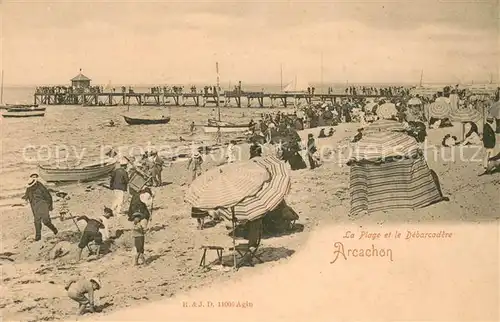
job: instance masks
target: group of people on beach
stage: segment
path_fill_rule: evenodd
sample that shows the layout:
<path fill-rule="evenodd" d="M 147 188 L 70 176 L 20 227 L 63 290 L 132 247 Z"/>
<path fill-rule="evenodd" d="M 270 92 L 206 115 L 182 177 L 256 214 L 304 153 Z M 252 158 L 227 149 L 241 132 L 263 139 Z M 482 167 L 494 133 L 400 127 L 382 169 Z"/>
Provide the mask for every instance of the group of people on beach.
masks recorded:
<path fill-rule="evenodd" d="M 94 253 L 99 257 L 109 251 L 108 243 L 117 238 L 118 216 L 126 216 L 136 252 L 133 261 L 134 265 L 146 264 L 145 249 L 146 236 L 152 219 L 154 194 L 151 187 L 162 187 L 162 171 L 166 163 L 156 150 L 150 150 L 134 161 L 118 156 L 116 152 L 110 151 L 108 156 L 119 159 L 119 166 L 111 174 L 109 189 L 113 191 L 113 198 L 98 217 L 78 216 L 74 222 L 86 222 L 78 243 L 76 260 L 80 261 L 84 249 L 89 249 L 89 253 Z M 334 104 L 311 104 L 290 114 L 280 112 L 261 114 L 261 119 L 256 122 L 252 119 L 249 124 L 250 134 L 250 159 L 263 155 L 262 144 L 267 143 L 276 145 L 276 155 L 294 170 L 307 168 L 314 169 L 321 165 L 321 160 L 314 135 L 310 132 L 304 147 L 297 131 L 322 125 L 330 126 L 327 134 L 324 128 L 319 132 L 318 139 L 329 137 L 335 134 L 335 127 L 339 122 L 359 121 L 362 125 L 352 142 L 362 140 L 363 130 L 368 121 L 363 117 L 372 111 L 364 110 L 366 103 L 365 99 L 350 98 Z M 34 241 L 41 240 L 42 225 L 46 226 L 56 236 L 59 232 L 51 220 L 50 212 L 54 210 L 54 202 L 50 191 L 40 182 L 37 174 L 33 173 L 29 177 L 28 185 L 23 198 L 29 202 L 33 213 L 35 232 Z M 493 155 L 496 142 L 494 119 L 488 116 L 481 136 L 475 123 L 470 121 L 466 125 L 466 134 L 464 140 L 460 142 L 449 134 L 442 141 L 443 146 L 483 144 L 486 154 L 484 168 Z M 94 293 L 103 287 L 98 277 L 91 277 L 69 282 L 66 287 L 68 297 L 79 304 L 78 313 L 95 312 Z M 420 143 L 425 139 L 426 125 L 419 121 L 408 122 L 405 115 L 408 111 L 406 105 L 398 99 L 393 99 L 402 115 L 394 115 L 394 119 L 398 120 L 407 126 L 408 134 L 414 136 Z M 187 163 L 187 167 L 192 181 L 203 174 L 204 159 L 201 151 L 198 149 L 193 151 Z M 131 188 L 131 178 L 138 172 L 151 180 L 144 186 L 137 191 Z M 227 146 L 225 153 L 225 163 L 238 162 L 235 151 L 237 142 L 232 139 Z M 59 192 L 55 195 L 61 199 L 60 213 L 72 217 L 67 205 L 68 194 Z M 203 229 L 203 221 L 207 214 L 193 212 L 192 216 L 198 220 L 198 229 Z M 393 87 L 388 93 L 407 94 L 405 90 Z M 123 212 L 130 195 L 130 203 L 127 210 Z M 386 101 L 382 100 L 376 103 L 378 107 Z M 370 93 L 370 88 L 364 88 L 365 93 Z M 302 153 L 305 149 L 306 163 Z M 352 88 L 350 92 L 355 93 L 356 88 Z M 194 132 L 194 122 L 190 131 Z M 361 110 L 361 115 L 355 110 Z"/>

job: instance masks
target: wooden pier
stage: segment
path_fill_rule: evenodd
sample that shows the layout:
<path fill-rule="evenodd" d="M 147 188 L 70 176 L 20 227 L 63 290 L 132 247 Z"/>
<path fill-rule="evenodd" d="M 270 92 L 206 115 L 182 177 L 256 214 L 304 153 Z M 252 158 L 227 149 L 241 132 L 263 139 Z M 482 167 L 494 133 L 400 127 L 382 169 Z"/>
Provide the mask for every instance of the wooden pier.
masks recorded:
<path fill-rule="evenodd" d="M 275 107 L 279 101 L 284 108 L 304 102 L 308 104 L 315 102 L 327 103 L 325 102 L 335 103 L 345 98 L 368 98 L 383 97 L 380 95 L 360 95 L 308 93 L 278 93 L 231 91 L 226 91 L 218 95 L 199 93 L 137 93 L 133 92 L 121 93 L 112 92 L 90 93 L 34 93 L 34 104 L 45 105 L 70 105 L 93 106 L 125 106 L 129 105 L 150 106 L 213 106 L 217 107 L 222 106 L 231 106 L 242 107 L 245 102 L 247 107 Z"/>

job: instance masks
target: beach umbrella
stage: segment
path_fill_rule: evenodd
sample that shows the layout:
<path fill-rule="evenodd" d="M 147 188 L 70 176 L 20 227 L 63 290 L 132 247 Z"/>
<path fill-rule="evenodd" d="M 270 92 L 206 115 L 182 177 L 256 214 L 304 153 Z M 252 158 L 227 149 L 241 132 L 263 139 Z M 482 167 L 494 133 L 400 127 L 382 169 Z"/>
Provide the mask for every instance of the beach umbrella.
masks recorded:
<path fill-rule="evenodd" d="M 475 122 L 479 121 L 482 117 L 482 116 L 481 112 L 475 109 L 469 108 L 465 108 L 461 109 L 452 109 L 450 115 L 450 120 L 454 122 Z"/>
<path fill-rule="evenodd" d="M 403 125 L 400 122 L 392 120 L 381 119 L 376 121 L 375 121 L 369 125 L 365 128 L 364 133 L 378 132 L 385 131 L 404 131 L 405 129 Z"/>
<path fill-rule="evenodd" d="M 376 113 L 380 118 L 389 119 L 397 115 L 398 112 L 396 107 L 394 103 L 384 103 L 377 108 Z"/>
<path fill-rule="evenodd" d="M 291 184 L 291 179 L 286 163 L 273 156 L 272 155 L 271 157 L 260 157 L 252 159 L 257 164 L 268 171 L 270 175 L 270 180 L 265 182 L 261 190 L 259 190 L 255 195 L 250 195 L 234 206 L 234 214 L 237 220 L 242 221 L 250 221 L 262 218 L 267 213 L 275 209 L 283 200 L 290 190 Z"/>
<path fill-rule="evenodd" d="M 422 103 L 422 102 L 419 98 L 415 97 L 412 98 L 411 97 L 407 104 L 410 105 L 421 105 Z"/>
<path fill-rule="evenodd" d="M 428 107 L 429 118 L 433 118 L 442 119 L 449 117 L 451 110 L 451 105 L 443 102 L 432 102 Z"/>
<path fill-rule="evenodd" d="M 233 163 L 210 169 L 194 180 L 188 189 L 185 195 L 185 201 L 192 205 L 192 207 L 203 209 L 214 209 L 220 207 L 229 208 L 235 205 L 248 196 L 254 195 L 261 189 L 265 182 L 270 180 L 270 175 L 268 171 L 257 163 L 248 161 L 250 162 Z"/>
<path fill-rule="evenodd" d="M 500 101 L 493 103 L 489 110 L 489 116 L 494 117 L 492 118 L 500 119 Z"/>
<path fill-rule="evenodd" d="M 355 144 L 351 152 L 351 159 L 356 161 L 367 160 L 371 161 L 396 156 L 413 156 L 418 152 L 419 146 L 416 140 L 412 137 L 406 134 L 399 132 L 384 132 L 371 133 L 363 136 L 362 139 Z"/>

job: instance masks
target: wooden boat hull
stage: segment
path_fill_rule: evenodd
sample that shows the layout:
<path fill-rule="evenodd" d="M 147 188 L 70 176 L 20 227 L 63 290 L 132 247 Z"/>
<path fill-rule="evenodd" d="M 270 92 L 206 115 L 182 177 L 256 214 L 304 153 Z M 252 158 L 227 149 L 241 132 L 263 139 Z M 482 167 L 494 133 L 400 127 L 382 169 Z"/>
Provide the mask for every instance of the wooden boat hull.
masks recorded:
<path fill-rule="evenodd" d="M 41 108 L 32 107 L 34 108 L 7 108 L 7 112 L 45 112 L 46 110 L 47 109 L 43 107 Z"/>
<path fill-rule="evenodd" d="M 205 133 L 215 133 L 219 131 L 224 133 L 235 132 L 244 132 L 249 131 L 249 126 L 247 125 L 234 125 L 230 126 L 228 125 L 222 126 L 212 125 L 208 125 L 203 127 Z"/>
<path fill-rule="evenodd" d="M 125 116 L 123 116 L 127 124 L 132 125 L 146 125 L 161 124 L 165 124 L 169 123 L 170 119 L 170 117 L 168 117 L 160 119 L 144 119 L 132 118 Z"/>
<path fill-rule="evenodd" d="M 37 117 L 44 117 L 45 113 L 46 112 L 33 112 L 29 111 L 31 112 L 9 112 L 2 114 L 2 117 L 7 118 L 18 118 Z"/>
<path fill-rule="evenodd" d="M 8 109 L 21 108 L 37 108 L 38 106 L 38 104 L 7 104 L 4 106 Z"/>
<path fill-rule="evenodd" d="M 38 165 L 39 176 L 47 182 L 85 182 L 104 177 L 113 171 L 116 167 L 116 161 L 107 161 L 109 162 L 98 163 L 91 165 L 85 166 L 78 168 L 52 168 Z"/>

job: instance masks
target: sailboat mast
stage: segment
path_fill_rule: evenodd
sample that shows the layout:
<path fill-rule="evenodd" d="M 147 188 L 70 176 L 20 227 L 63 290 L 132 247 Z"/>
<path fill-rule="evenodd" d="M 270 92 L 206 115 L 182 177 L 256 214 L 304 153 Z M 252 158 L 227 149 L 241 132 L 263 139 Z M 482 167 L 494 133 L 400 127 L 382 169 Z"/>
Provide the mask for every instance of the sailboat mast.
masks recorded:
<path fill-rule="evenodd" d="M 217 83 L 216 87 L 217 99 L 217 103 L 216 103 L 218 111 L 218 120 L 221 121 L 220 107 L 219 104 L 220 99 L 219 98 L 219 89 L 220 85 L 219 68 L 218 62 L 216 62 L 216 71 L 217 77 L 216 81 Z"/>
<path fill-rule="evenodd" d="M 0 104 L 3 104 L 3 98 L 4 82 L 4 72 L 2 68 L 1 75 L 1 81 L 0 98 Z"/>
<path fill-rule="evenodd" d="M 323 80 L 323 52 L 321 52 L 321 63 L 320 70 L 321 86 L 321 93 L 323 93 L 323 89 L 324 85 Z"/>
<path fill-rule="evenodd" d="M 280 91 L 283 92 L 283 67 L 281 63 L 280 66 Z"/>

